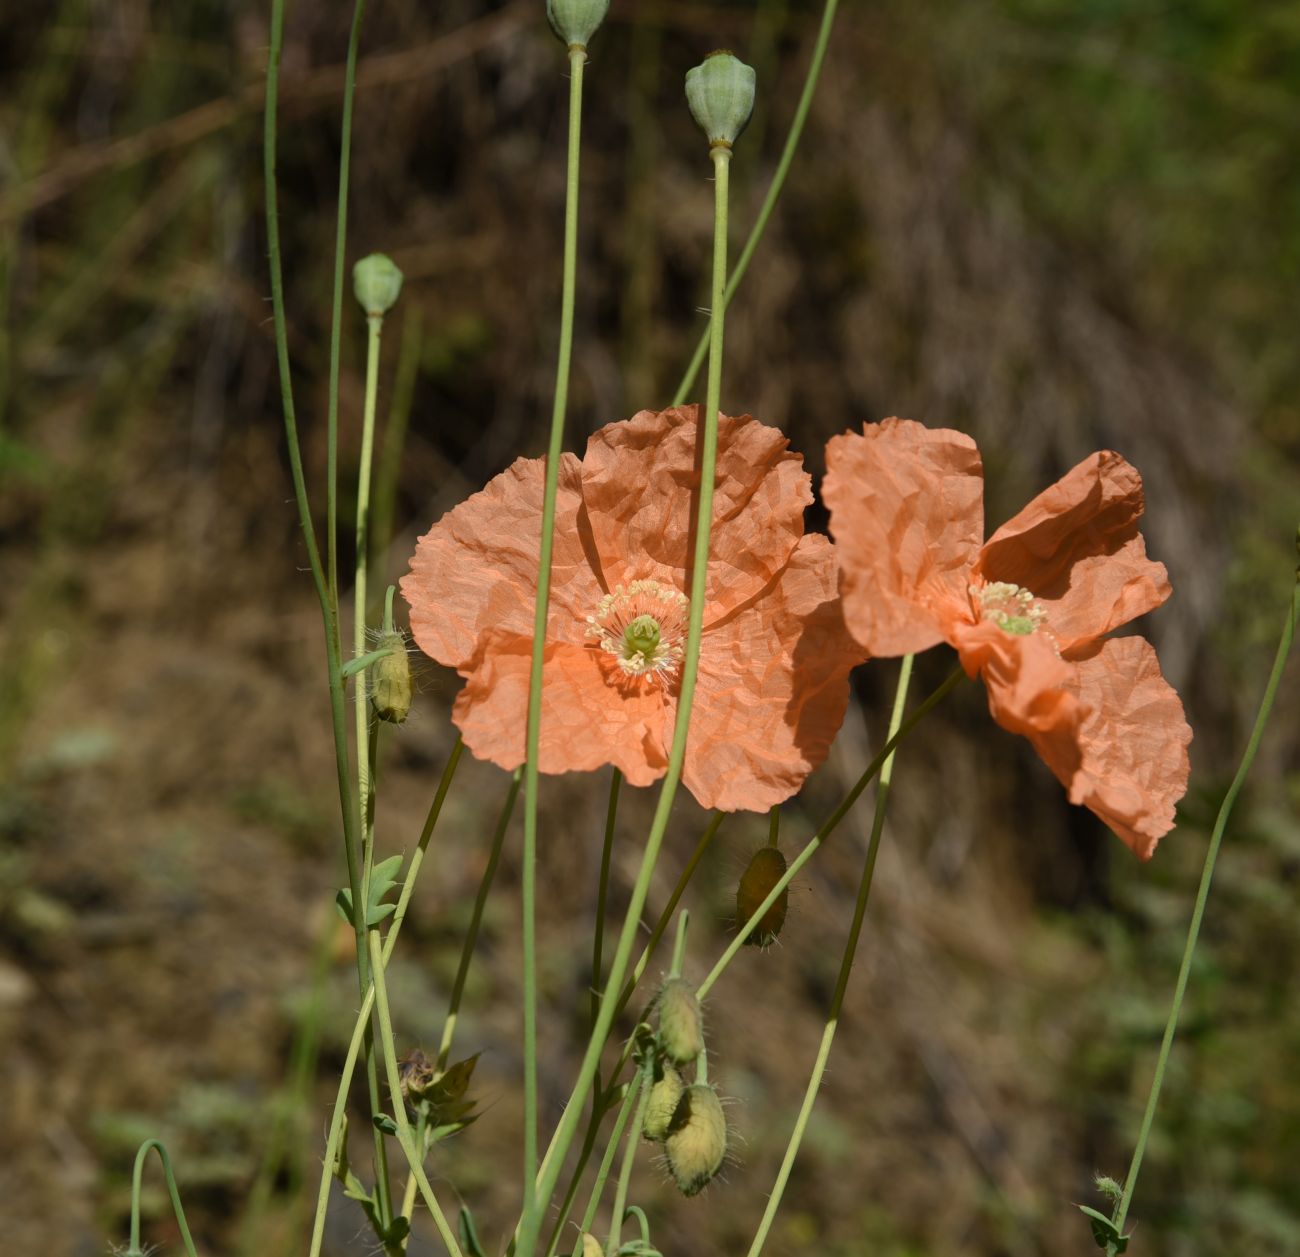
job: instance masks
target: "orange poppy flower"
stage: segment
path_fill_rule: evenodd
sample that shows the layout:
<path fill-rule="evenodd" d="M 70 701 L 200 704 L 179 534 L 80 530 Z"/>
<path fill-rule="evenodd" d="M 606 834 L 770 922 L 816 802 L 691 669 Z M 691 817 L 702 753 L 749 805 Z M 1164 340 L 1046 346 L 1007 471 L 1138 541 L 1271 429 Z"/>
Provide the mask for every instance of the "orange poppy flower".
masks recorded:
<path fill-rule="evenodd" d="M 829 441 L 824 491 L 839 559 L 845 618 L 851 632 L 873 657 L 914 653 L 945 640 L 956 648 L 968 676 L 983 675 L 992 716 L 1003 727 L 1028 738 L 1075 802 L 1087 806 L 1144 860 L 1173 824 L 1175 803 L 1187 790 L 1190 733 L 1179 697 L 1161 675 L 1153 647 L 1139 636 L 1103 640 L 1107 633 L 1163 603 L 1171 592 L 1164 566 L 1147 558 L 1138 524 L 1144 505 L 1140 476 L 1119 454 L 1107 451 L 1090 455 L 983 543 L 983 471 L 976 444 L 964 434 L 893 418 Z"/>
<path fill-rule="evenodd" d="M 634 785 L 646 785 L 665 774 L 687 629 L 695 487 L 696 407 L 639 413 L 595 432 L 582 459 L 566 452 L 560 468 L 548 630 L 543 669 L 540 771 L 558 773 L 615 765 Z M 832 544 L 821 535 L 803 535 L 803 512 L 812 497 L 808 475 L 780 432 L 750 418 L 721 416 L 703 638 L 682 781 L 705 808 L 766 810 L 796 792 L 809 772 L 824 759 L 846 711 L 849 669 L 866 656 L 843 627 Z M 452 715 L 472 753 L 511 770 L 523 762 L 543 493 L 544 459 L 521 459 L 441 519 L 421 540 L 401 589 L 410 606 L 413 635 L 422 650 L 467 678 Z"/>

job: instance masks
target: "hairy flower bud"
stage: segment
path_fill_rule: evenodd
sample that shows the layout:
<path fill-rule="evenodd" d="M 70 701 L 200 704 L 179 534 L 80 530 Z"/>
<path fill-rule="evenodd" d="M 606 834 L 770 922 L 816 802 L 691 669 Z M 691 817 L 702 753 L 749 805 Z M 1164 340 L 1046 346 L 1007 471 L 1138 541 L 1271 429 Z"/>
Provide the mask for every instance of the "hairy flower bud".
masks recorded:
<path fill-rule="evenodd" d="M 688 71 L 686 77 L 686 95 L 692 115 L 708 137 L 711 147 L 721 145 L 729 148 L 743 131 L 754 109 L 756 72 L 725 49 L 709 53 L 702 64 Z"/>
<path fill-rule="evenodd" d="M 404 722 L 410 710 L 412 693 L 409 660 L 403 635 L 394 631 L 381 639 L 380 648 L 391 648 L 391 652 L 373 665 L 370 697 L 373 710 L 379 719 L 398 724 Z"/>
<path fill-rule="evenodd" d="M 685 1085 L 680 1075 L 672 1064 L 665 1062 L 662 1067 L 662 1074 L 653 1084 L 650 1091 L 643 1123 L 643 1136 L 652 1141 L 663 1141 L 668 1134 L 679 1103 L 685 1090 Z"/>
<path fill-rule="evenodd" d="M 603 21 L 609 6 L 609 0 L 547 0 L 547 15 L 552 28 L 560 39 L 570 48 L 585 48 L 593 34 Z"/>
<path fill-rule="evenodd" d="M 353 272 L 354 294 L 368 316 L 381 316 L 388 312 L 397 301 L 402 286 L 403 276 L 399 268 L 385 254 L 375 253 L 362 258 L 354 265 Z"/>
<path fill-rule="evenodd" d="M 694 1196 L 714 1177 L 723 1164 L 727 1148 L 727 1134 L 725 1117 L 718 1096 L 708 1084 L 696 1083 L 687 1089 L 679 1104 L 673 1127 L 664 1144 L 669 1168 L 679 1189 L 687 1196 Z"/>
<path fill-rule="evenodd" d="M 686 1064 L 694 1060 L 704 1048 L 701 1009 L 693 987 L 681 977 L 671 977 L 663 984 L 658 1000 L 659 1024 L 658 1038 L 661 1048 L 668 1058 L 677 1064 Z"/>
<path fill-rule="evenodd" d="M 741 929 L 763 902 L 787 870 L 787 860 L 776 847 L 768 845 L 756 851 L 740 879 L 736 894 L 736 928 Z M 757 922 L 744 941 L 748 944 L 765 948 L 775 941 L 784 923 L 788 908 L 788 885 Z"/>

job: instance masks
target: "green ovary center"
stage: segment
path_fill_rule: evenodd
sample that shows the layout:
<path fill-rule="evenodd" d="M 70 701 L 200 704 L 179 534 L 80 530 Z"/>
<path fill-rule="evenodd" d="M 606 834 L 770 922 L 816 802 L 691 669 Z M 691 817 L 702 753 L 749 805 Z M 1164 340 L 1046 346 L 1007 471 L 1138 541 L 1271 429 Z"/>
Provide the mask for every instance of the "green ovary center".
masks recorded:
<path fill-rule="evenodd" d="M 617 587 L 602 599 L 595 613 L 587 617 L 587 636 L 594 639 L 599 649 L 612 656 L 622 677 L 665 680 L 675 675 L 680 666 L 686 633 L 688 600 L 682 593 L 655 580 L 638 580 Z"/>
<path fill-rule="evenodd" d="M 1006 633 L 1019 636 L 1032 635 L 1045 625 L 1046 614 L 1030 591 L 1017 585 L 1006 582 L 994 582 L 981 586 L 971 585 L 970 590 L 972 600 L 980 617 L 995 624 Z"/>

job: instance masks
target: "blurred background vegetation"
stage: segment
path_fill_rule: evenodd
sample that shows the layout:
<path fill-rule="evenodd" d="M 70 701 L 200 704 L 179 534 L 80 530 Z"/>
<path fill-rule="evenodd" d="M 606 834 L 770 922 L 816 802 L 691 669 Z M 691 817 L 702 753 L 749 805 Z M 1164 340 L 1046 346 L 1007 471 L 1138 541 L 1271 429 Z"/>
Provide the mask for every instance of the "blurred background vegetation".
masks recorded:
<path fill-rule="evenodd" d="M 1169 566 L 1176 596 L 1144 626 L 1189 708 L 1195 778 L 1179 826 L 1145 867 L 1065 798 L 1025 745 L 990 728 L 977 686 L 959 693 L 901 756 L 876 892 L 832 1071 L 770 1247 L 772 1254 L 1031 1257 L 1096 1251 L 1072 1202 L 1093 1202 L 1093 1171 L 1123 1175 L 1136 1131 L 1213 813 L 1245 739 L 1289 591 L 1300 480 L 1300 7 L 1252 0 L 883 0 L 844 6 L 790 185 L 729 319 L 724 408 L 782 426 L 819 478 L 826 437 L 893 413 L 970 431 L 985 451 L 992 525 L 1096 447 L 1118 448 L 1145 474 L 1150 551 Z M 289 493 L 267 300 L 259 134 L 268 9 L 260 0 L 57 0 L 0 16 L 0 970 L 0 1233 L 9 1252 L 93 1254 L 124 1238 L 130 1156 L 143 1136 L 167 1139 L 203 1251 L 296 1252 L 353 1008 L 355 977 L 328 902 L 341 877 L 317 615 Z M 542 452 L 556 337 L 566 92 L 564 59 L 540 2 L 370 0 L 357 95 L 349 257 L 387 250 L 408 278 L 386 330 L 376 566 L 395 580 L 420 531 L 518 454 Z M 730 46 L 758 68 L 761 105 L 733 166 L 733 223 L 740 238 L 766 188 L 800 89 L 820 9 L 815 4 L 615 1 L 588 71 L 580 290 L 569 447 L 602 423 L 667 402 L 702 325 L 711 196 L 706 157 L 681 99 L 682 73 L 715 46 Z M 1300 702 L 1293 673 L 1224 852 L 1162 1110 L 1133 1213 L 1140 1257 L 1300 1253 L 1300 1005 L 1296 998 Z M 865 839 L 859 816 L 801 878 L 780 948 L 742 956 L 711 1004 L 712 1072 L 733 1103 L 739 1162 L 704 1197 L 682 1202 L 648 1165 L 636 1188 L 666 1254 L 743 1252 L 770 1187 L 827 1004 Z M 314 499 L 319 505 L 341 75 L 351 5 L 291 5 L 282 85 L 281 196 L 291 340 Z M 515 845 L 509 846 L 457 1044 L 484 1053 L 475 1083 L 485 1116 L 436 1159 L 493 1237 L 514 1219 L 519 1097 Z M 606 777 L 543 784 L 544 1104 L 557 1117 L 584 1029 L 589 944 Z M 434 1044 L 504 777 L 494 769 L 464 767 L 395 965 L 402 1044 Z M 415 718 L 387 747 L 379 817 L 381 846 L 409 850 L 447 752 L 455 678 L 427 664 Z M 878 743 L 896 665 L 870 664 L 833 759 L 785 814 L 791 845 L 834 801 Z M 691 896 L 695 966 L 722 945 L 734 879 L 764 835 L 760 819 L 728 820 Z M 344 516 L 350 511 L 365 329 L 349 299 L 343 347 Z M 331 1253 L 369 1252 L 359 1215 L 344 1201 L 330 1214 Z M 683 799 L 654 911 L 704 819 Z M 615 912 L 637 858 L 643 798 L 624 809 Z M 176 1252 L 175 1227 L 152 1189 L 150 1235 Z M 950 666 L 937 652 L 919 664 L 922 687 Z"/>

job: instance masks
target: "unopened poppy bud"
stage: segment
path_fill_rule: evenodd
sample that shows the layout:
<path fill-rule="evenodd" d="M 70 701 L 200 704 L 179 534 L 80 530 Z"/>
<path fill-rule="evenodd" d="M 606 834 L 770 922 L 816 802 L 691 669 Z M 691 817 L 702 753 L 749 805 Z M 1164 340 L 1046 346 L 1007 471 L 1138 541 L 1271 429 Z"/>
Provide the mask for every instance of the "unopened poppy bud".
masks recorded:
<path fill-rule="evenodd" d="M 600 1241 L 588 1231 L 582 1235 L 582 1257 L 604 1257 L 604 1249 Z"/>
<path fill-rule="evenodd" d="M 679 1104 L 673 1127 L 665 1142 L 665 1150 L 669 1168 L 679 1189 L 688 1197 L 697 1194 L 716 1174 L 723 1164 L 727 1148 L 726 1120 L 718 1096 L 708 1084 L 696 1083 L 687 1089 Z"/>
<path fill-rule="evenodd" d="M 678 1064 L 685 1064 L 694 1060 L 703 1049 L 702 1016 L 699 1002 L 691 985 L 680 977 L 671 977 L 664 983 L 658 999 L 659 1021 L 658 1039 L 662 1049 L 669 1059 Z"/>
<path fill-rule="evenodd" d="M 377 718 L 396 724 L 404 722 L 410 710 L 412 692 L 409 660 L 404 639 L 401 633 L 393 632 L 381 638 L 380 648 L 390 648 L 391 652 L 374 664 L 372 670 L 371 703 Z"/>
<path fill-rule="evenodd" d="M 354 295 L 369 316 L 382 316 L 392 308 L 399 296 L 403 280 L 403 273 L 385 254 L 375 253 L 358 260 L 353 269 Z"/>
<path fill-rule="evenodd" d="M 712 146 L 731 146 L 745 128 L 754 108 L 756 76 L 754 70 L 725 49 L 709 53 L 702 64 L 689 70 L 686 75 L 686 95 L 693 117 L 706 134 Z"/>
<path fill-rule="evenodd" d="M 742 929 L 785 873 L 788 866 L 784 856 L 776 847 L 768 845 L 757 850 L 739 880 L 736 895 L 736 927 Z M 766 947 L 776 940 L 784 923 L 788 908 L 788 887 L 785 887 L 744 940 L 747 944 Z"/>
<path fill-rule="evenodd" d="M 665 1139 L 671 1127 L 672 1121 L 686 1087 L 678 1071 L 670 1063 L 664 1063 L 661 1077 L 653 1083 L 649 1095 L 643 1125 L 643 1134 L 646 1139 L 657 1142 Z"/>
<path fill-rule="evenodd" d="M 585 48 L 592 35 L 601 24 L 609 8 L 609 0 L 547 0 L 547 14 L 550 24 L 557 35 L 569 48 Z"/>

